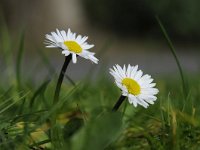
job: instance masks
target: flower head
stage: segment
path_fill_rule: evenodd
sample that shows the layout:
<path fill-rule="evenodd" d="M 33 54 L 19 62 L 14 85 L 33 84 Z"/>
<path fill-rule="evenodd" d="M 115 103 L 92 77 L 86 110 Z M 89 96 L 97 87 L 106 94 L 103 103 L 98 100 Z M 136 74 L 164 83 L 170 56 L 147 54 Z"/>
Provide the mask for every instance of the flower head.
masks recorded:
<path fill-rule="evenodd" d="M 97 64 L 98 63 L 98 59 L 93 55 L 96 53 L 90 52 L 87 50 L 91 48 L 95 46 L 94 45 L 90 45 L 85 41 L 89 38 L 87 36 L 81 37 L 83 36 L 79 35 L 76 37 L 76 33 L 72 33 L 70 29 L 69 28 L 67 33 L 64 31 L 59 31 L 57 28 L 56 32 L 51 32 L 51 34 L 46 34 L 46 39 L 45 44 L 47 44 L 47 46 L 45 47 L 52 48 L 58 48 L 62 49 L 62 54 L 64 54 L 66 56 L 72 54 L 72 59 L 73 63 L 76 63 L 77 61 L 77 55 L 82 57 L 86 59 L 88 59 Z"/>
<path fill-rule="evenodd" d="M 154 104 L 154 102 L 157 98 L 155 95 L 160 91 L 156 88 L 155 87 L 156 84 L 151 82 L 153 81 L 153 80 L 150 75 L 146 74 L 147 75 L 143 75 L 143 72 L 140 70 L 138 70 L 138 66 L 132 66 L 129 64 L 127 68 L 126 68 L 125 64 L 123 68 L 118 65 L 114 66 L 113 65 L 113 69 L 110 69 L 110 74 L 114 76 L 116 85 L 122 90 L 122 94 L 123 96 L 127 96 L 128 98 L 129 103 L 134 105 L 136 107 L 138 104 L 141 105 L 146 108 L 150 105 L 148 104 Z"/>

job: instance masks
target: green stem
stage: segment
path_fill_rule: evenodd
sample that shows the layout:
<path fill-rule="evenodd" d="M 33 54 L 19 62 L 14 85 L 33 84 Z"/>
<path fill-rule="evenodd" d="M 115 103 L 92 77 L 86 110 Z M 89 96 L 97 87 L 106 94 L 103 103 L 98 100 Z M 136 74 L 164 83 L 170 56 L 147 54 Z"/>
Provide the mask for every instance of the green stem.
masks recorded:
<path fill-rule="evenodd" d="M 182 82 L 182 86 L 184 94 L 184 98 L 185 96 L 186 98 L 188 93 L 187 92 L 186 85 L 183 73 L 183 71 L 177 56 L 176 53 L 175 49 L 165 29 L 163 25 L 158 16 L 156 16 L 156 19 L 164 36 L 167 42 L 174 57 L 178 67 Z"/>
<path fill-rule="evenodd" d="M 54 105 L 58 104 L 59 98 L 61 87 L 64 77 L 64 75 L 70 62 L 72 58 L 72 55 L 71 54 L 65 57 L 65 61 L 62 67 L 57 83 L 55 91 L 53 103 Z M 56 125 L 56 115 L 54 114 L 51 118 L 51 129 L 50 131 L 52 144 L 55 149 L 59 144 L 59 140 L 58 137 L 59 139 L 58 133 L 59 131 L 57 126 Z M 56 139 L 58 140 L 55 140 Z"/>
<path fill-rule="evenodd" d="M 60 91 L 64 76 L 64 75 L 66 71 L 70 61 L 71 61 L 72 57 L 71 53 L 70 55 L 66 56 L 65 61 L 63 65 L 58 79 L 56 87 L 54 96 L 54 100 L 53 103 L 56 104 L 59 100 Z"/>
<path fill-rule="evenodd" d="M 114 106 L 112 110 L 113 111 L 117 111 L 125 99 L 127 97 L 122 95 L 120 97 Z"/>

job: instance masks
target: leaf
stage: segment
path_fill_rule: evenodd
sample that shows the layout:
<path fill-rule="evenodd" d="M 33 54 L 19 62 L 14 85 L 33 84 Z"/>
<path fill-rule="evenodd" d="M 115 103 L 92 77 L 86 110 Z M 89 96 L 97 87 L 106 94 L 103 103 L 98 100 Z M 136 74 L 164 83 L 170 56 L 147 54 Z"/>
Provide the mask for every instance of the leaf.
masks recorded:
<path fill-rule="evenodd" d="M 72 150 L 81 150 L 85 149 L 90 150 L 101 150 L 105 148 L 110 144 L 117 138 L 121 131 L 122 127 L 122 116 L 120 113 L 116 112 L 112 113 L 107 113 L 97 118 L 93 119 L 79 132 L 74 136 L 72 143 Z"/>
<path fill-rule="evenodd" d="M 73 135 L 82 127 L 84 122 L 83 123 L 83 119 L 79 118 L 75 117 L 77 118 L 73 118 L 68 122 L 67 123 L 64 127 L 64 130 L 63 134 L 65 135 L 63 135 L 65 140 L 67 140 Z"/>

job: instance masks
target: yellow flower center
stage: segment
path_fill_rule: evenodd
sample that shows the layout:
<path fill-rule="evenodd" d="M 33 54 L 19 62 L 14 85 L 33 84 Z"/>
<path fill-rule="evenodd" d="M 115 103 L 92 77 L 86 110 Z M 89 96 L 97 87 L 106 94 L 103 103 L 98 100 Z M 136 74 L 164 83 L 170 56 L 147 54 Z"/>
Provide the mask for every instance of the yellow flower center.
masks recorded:
<path fill-rule="evenodd" d="M 82 52 L 82 48 L 81 47 L 77 42 L 73 41 L 65 41 L 64 43 L 65 45 L 69 50 L 70 51 L 77 53 L 81 53 Z"/>
<path fill-rule="evenodd" d="M 140 85 L 134 80 L 130 78 L 125 78 L 122 80 L 122 84 L 125 85 L 129 93 L 134 94 L 132 95 L 136 95 L 140 94 L 141 90 Z"/>

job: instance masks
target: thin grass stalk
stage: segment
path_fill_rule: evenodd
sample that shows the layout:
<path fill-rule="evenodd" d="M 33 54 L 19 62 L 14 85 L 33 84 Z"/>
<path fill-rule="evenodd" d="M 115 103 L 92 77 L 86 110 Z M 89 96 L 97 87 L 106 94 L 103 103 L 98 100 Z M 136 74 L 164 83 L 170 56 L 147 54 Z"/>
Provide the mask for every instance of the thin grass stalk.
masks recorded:
<path fill-rule="evenodd" d="M 21 89 L 21 65 L 24 49 L 24 38 L 25 34 L 23 30 L 20 37 L 20 40 L 19 47 L 18 51 L 16 63 L 16 79 L 17 81 L 18 93 Z"/>
<path fill-rule="evenodd" d="M 44 93 L 50 81 L 51 80 L 48 80 L 43 83 L 42 84 L 35 92 L 31 99 L 30 100 L 29 107 L 31 110 L 33 106 L 36 98 L 38 96 L 42 93 Z"/>
<path fill-rule="evenodd" d="M 188 93 L 187 94 L 186 83 L 184 77 L 183 71 L 181 65 L 177 56 L 176 51 L 166 31 L 166 30 L 163 25 L 161 21 L 157 15 L 156 18 L 156 19 L 163 34 L 170 48 L 170 50 L 172 53 L 175 59 L 176 63 L 178 67 L 182 82 L 182 87 L 184 95 L 184 98 L 186 98 Z"/>

